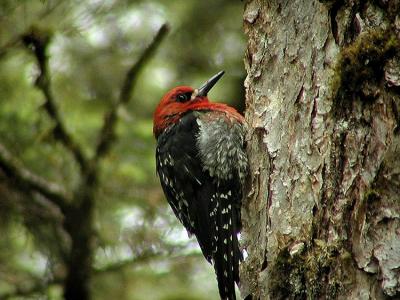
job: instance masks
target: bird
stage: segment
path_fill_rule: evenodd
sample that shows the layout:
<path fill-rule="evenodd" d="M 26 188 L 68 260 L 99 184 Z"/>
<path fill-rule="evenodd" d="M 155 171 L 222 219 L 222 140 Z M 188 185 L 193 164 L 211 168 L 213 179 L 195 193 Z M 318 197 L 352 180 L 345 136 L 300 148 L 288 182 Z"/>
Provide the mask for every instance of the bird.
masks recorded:
<path fill-rule="evenodd" d="M 232 107 L 222 103 L 211 102 L 208 98 L 208 93 L 224 74 L 223 70 L 208 79 L 200 88 L 195 89 L 188 86 L 179 86 L 172 89 L 165 94 L 154 111 L 153 132 L 157 142 L 156 149 L 156 169 L 165 196 L 175 215 L 187 230 L 189 236 L 195 235 L 202 252 L 207 261 L 213 265 L 217 279 L 220 298 L 224 300 L 236 300 L 235 283 L 239 286 L 239 265 L 243 258 L 238 239 L 238 235 L 241 229 L 241 203 L 244 192 L 245 182 L 248 172 L 248 159 L 245 149 L 246 122 L 243 116 Z"/>

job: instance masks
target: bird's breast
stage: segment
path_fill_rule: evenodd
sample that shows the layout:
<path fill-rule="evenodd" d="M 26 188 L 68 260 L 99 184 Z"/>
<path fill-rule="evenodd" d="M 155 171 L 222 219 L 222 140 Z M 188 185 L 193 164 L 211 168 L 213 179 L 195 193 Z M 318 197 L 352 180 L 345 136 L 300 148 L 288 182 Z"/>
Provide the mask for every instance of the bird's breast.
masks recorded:
<path fill-rule="evenodd" d="M 235 118 L 231 118 L 223 113 L 217 112 L 203 113 L 198 117 L 196 121 L 199 127 L 199 130 L 196 137 L 196 143 L 200 158 L 202 162 L 203 170 L 209 172 L 212 177 L 222 180 L 231 180 L 233 176 L 238 176 L 241 181 L 244 181 L 247 171 L 247 156 L 244 149 L 244 140 L 245 130 L 244 125 Z M 218 113 L 218 116 L 213 115 Z"/>

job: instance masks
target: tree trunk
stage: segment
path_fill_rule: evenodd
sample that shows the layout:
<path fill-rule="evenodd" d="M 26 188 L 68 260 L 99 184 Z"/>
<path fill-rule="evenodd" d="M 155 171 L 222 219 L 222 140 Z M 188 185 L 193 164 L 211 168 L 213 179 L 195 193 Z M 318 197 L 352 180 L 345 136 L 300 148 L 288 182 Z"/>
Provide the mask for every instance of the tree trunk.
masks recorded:
<path fill-rule="evenodd" d="M 384 299 L 400 297 L 400 118 L 400 5 L 398 0 L 375 1 L 253 0 L 246 3 L 244 15 L 244 27 L 248 42 L 245 62 L 248 75 L 245 84 L 247 92 L 246 118 L 249 124 L 248 145 L 251 173 L 251 187 L 243 205 L 243 246 L 249 254 L 241 268 L 241 290 L 243 298 L 251 294 L 253 299 Z"/>

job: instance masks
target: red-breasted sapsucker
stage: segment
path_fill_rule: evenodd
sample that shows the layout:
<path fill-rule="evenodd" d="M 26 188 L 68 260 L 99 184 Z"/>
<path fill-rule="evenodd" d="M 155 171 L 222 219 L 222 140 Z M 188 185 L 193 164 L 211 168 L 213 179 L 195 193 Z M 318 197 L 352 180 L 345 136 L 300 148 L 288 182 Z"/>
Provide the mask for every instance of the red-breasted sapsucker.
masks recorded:
<path fill-rule="evenodd" d="M 235 282 L 239 284 L 239 263 L 242 258 L 237 235 L 241 227 L 240 212 L 244 183 L 248 170 L 248 161 L 244 146 L 245 125 L 243 116 L 233 108 L 224 104 L 208 102 L 207 93 L 224 74 L 223 70 L 210 79 L 198 90 L 187 86 L 179 86 L 169 91 L 161 100 L 154 113 L 154 134 L 157 140 L 156 159 L 156 166 L 163 190 L 168 201 L 177 218 L 183 224 L 190 235 L 195 235 L 206 259 L 214 265 L 221 299 L 235 299 Z"/>

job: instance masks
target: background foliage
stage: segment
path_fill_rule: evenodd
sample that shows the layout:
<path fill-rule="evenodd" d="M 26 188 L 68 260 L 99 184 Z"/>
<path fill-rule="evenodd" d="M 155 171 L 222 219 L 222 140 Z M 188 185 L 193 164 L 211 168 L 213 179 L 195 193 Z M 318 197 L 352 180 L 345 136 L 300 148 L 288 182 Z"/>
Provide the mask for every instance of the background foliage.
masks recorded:
<path fill-rule="evenodd" d="M 155 173 L 154 151 L 155 143 L 152 133 L 152 113 L 161 96 L 173 86 L 182 84 L 196 86 L 223 68 L 227 73 L 211 94 L 212 98 L 231 103 L 242 109 L 244 70 L 242 64 L 244 45 L 241 27 L 242 2 L 229 0 L 207 1 L 183 0 L 175 1 L 161 0 L 143 1 L 91 0 L 77 1 L 1 0 L 0 6 L 0 143 L 29 170 L 52 182 L 62 185 L 67 191 L 74 190 L 79 183 L 79 167 L 68 149 L 54 135 L 54 122 L 44 110 L 44 96 L 33 84 L 39 72 L 34 56 L 21 44 L 21 36 L 35 27 L 52 35 L 49 54 L 50 72 L 55 101 L 66 127 L 87 156 L 92 156 L 104 114 L 117 100 L 126 71 L 138 58 L 163 23 L 168 22 L 171 29 L 155 55 L 140 74 L 130 102 L 118 110 L 117 139 L 101 165 L 99 176 L 99 187 L 95 194 L 92 297 L 98 299 L 217 299 L 217 288 L 212 268 L 205 262 L 194 240 L 188 240 L 185 232 L 175 219 L 165 201 Z M 0 170 L 0 299 L 61 299 L 66 268 L 62 262 L 67 250 L 68 237 L 62 226 L 63 216 L 59 210 L 40 196 L 20 189 Z"/>

